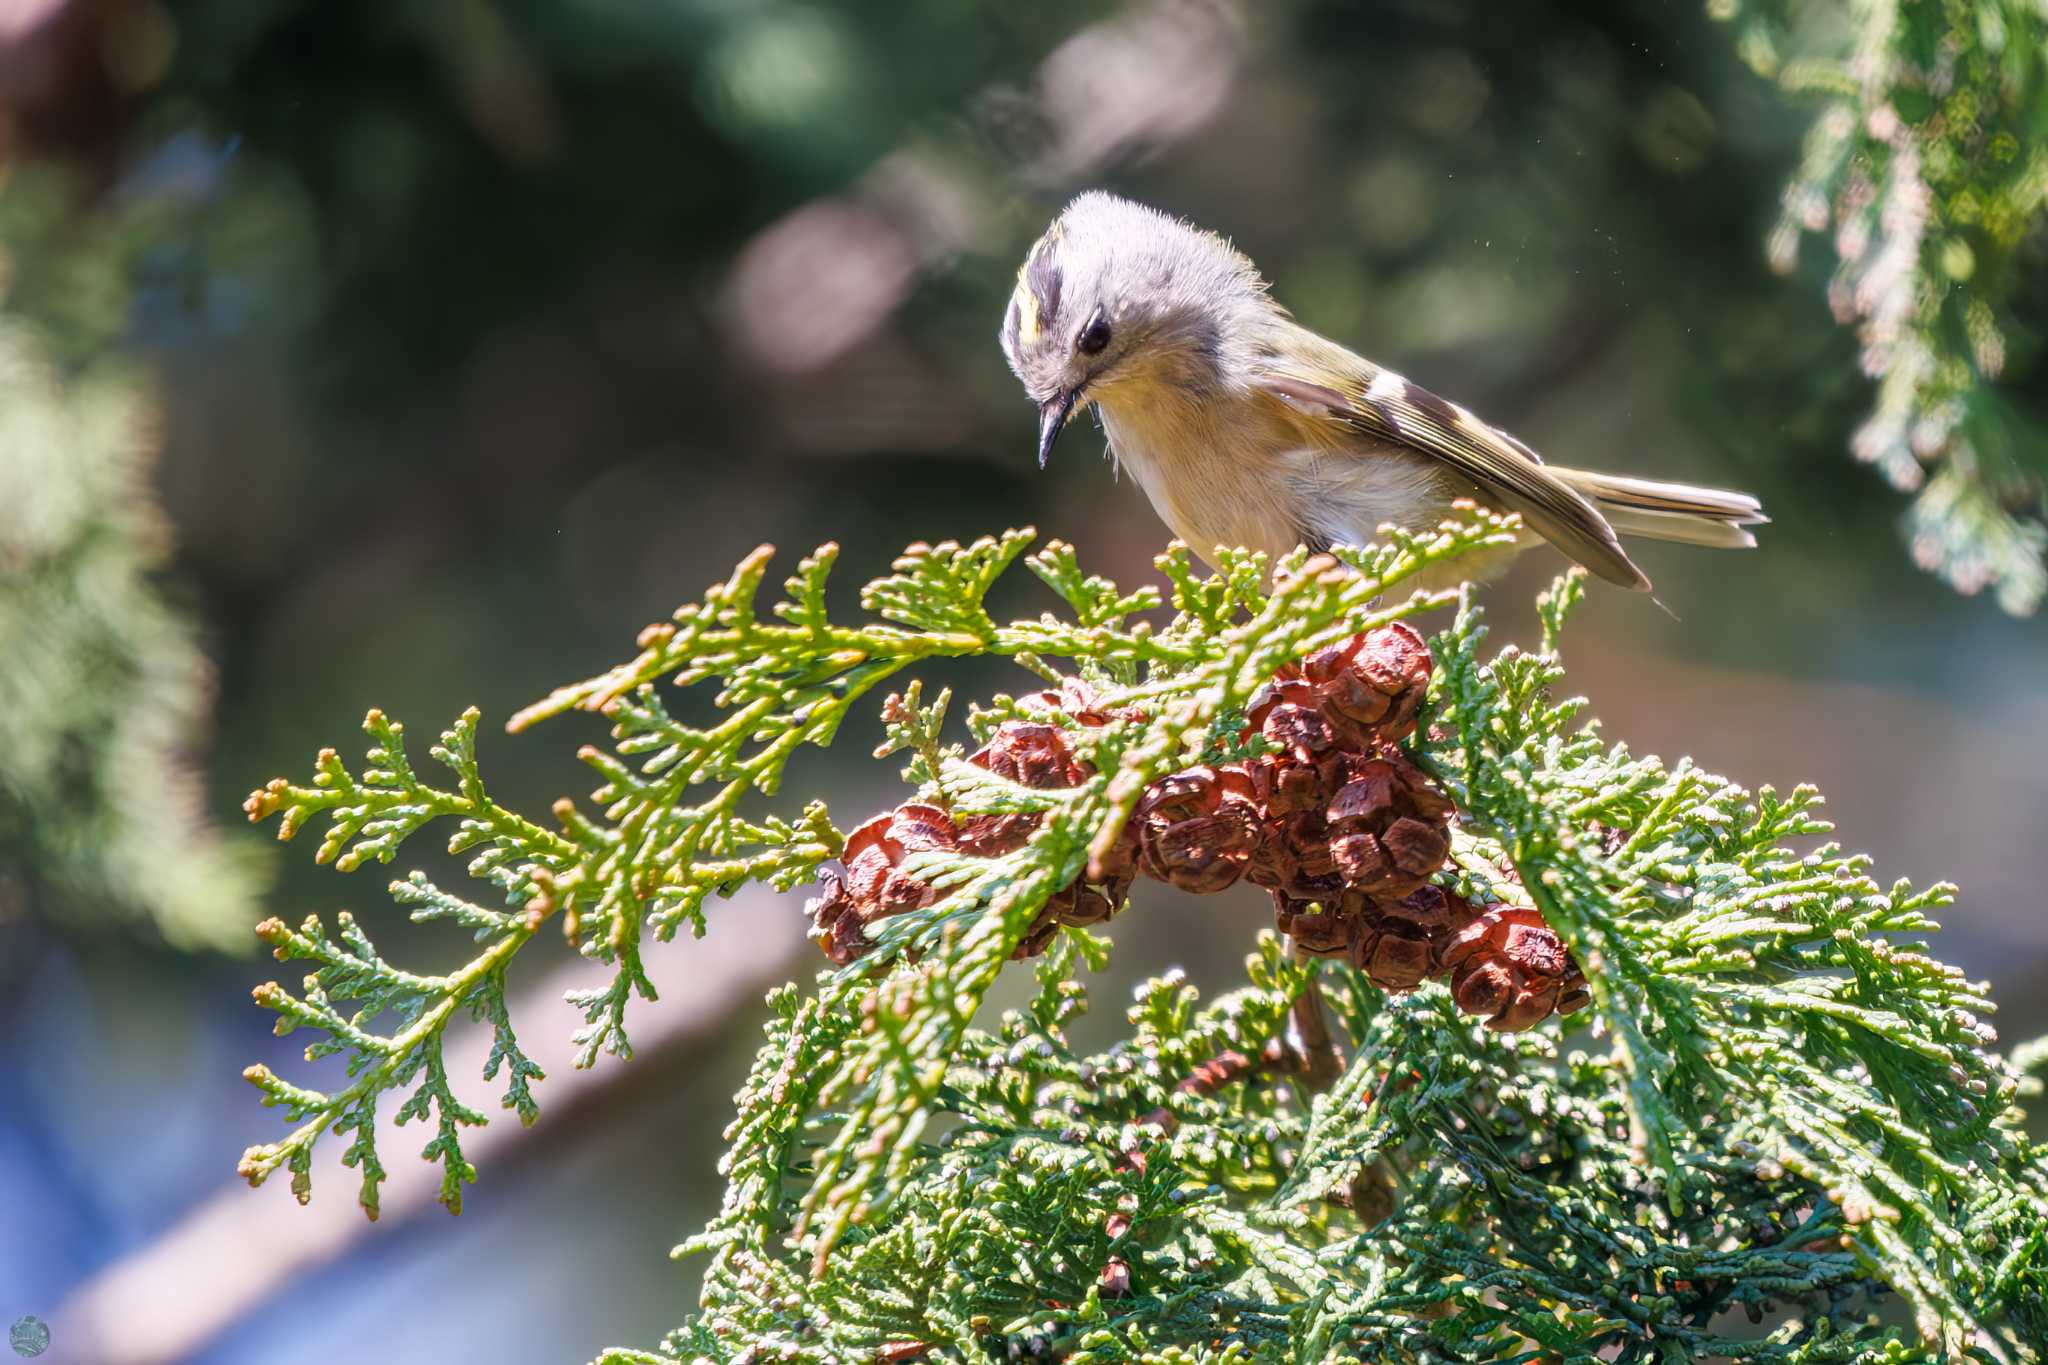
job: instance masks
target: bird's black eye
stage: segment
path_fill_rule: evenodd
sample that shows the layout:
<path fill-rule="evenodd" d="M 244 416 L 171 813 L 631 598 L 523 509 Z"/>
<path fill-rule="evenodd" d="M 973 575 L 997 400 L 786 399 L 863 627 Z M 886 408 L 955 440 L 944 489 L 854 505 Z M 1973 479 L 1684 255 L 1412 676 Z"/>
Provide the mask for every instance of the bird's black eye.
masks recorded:
<path fill-rule="evenodd" d="M 1100 354 L 1111 341 L 1111 326 L 1105 314 L 1098 310 L 1077 336 L 1075 346 L 1078 352 L 1089 355 Z"/>

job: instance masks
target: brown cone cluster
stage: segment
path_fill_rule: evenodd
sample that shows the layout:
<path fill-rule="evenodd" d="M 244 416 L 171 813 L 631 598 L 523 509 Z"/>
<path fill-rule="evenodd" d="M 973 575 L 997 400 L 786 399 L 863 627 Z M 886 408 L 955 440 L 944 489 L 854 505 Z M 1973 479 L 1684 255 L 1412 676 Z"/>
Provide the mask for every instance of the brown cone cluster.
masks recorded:
<path fill-rule="evenodd" d="M 835 965 L 845 965 L 863 956 L 873 944 L 865 929 L 877 919 L 930 905 L 939 891 L 901 867 L 910 854 L 933 850 L 956 851 L 979 857 L 997 857 L 1022 847 L 1036 833 L 1041 817 L 1034 813 L 954 815 L 926 803 L 910 802 L 864 823 L 849 834 L 842 854 L 843 874 L 828 870 L 820 877 L 824 892 L 808 904 L 813 936 Z M 1062 726 L 1050 720 L 1008 720 L 969 761 L 1021 786 L 1048 789 L 1078 786 L 1090 773 L 1077 756 Z M 1016 952 L 1021 958 L 1042 952 L 1062 924 L 1083 927 L 1104 922 L 1123 907 L 1135 871 L 1136 835 L 1125 838 L 1101 881 L 1078 880 L 1052 895 Z M 1070 679 L 1061 688 L 1024 699 L 1024 709 L 1049 717 L 1064 716 L 1085 725 L 1103 725 L 1123 714 L 1101 710 L 1090 688 Z"/>
<path fill-rule="evenodd" d="M 1492 905 L 1462 926 L 1442 954 L 1443 967 L 1451 973 L 1451 992 L 1461 1011 L 1487 1017 L 1488 1027 L 1503 1031 L 1521 1031 L 1554 1013 L 1571 1014 L 1591 1001 L 1586 982 L 1562 941 L 1535 910 Z"/>
<path fill-rule="evenodd" d="M 1410 991 L 1426 980 L 1447 976 L 1459 1007 L 1503 1031 L 1526 1029 L 1553 1012 L 1568 1013 L 1587 1002 L 1585 982 L 1562 942 L 1532 910 L 1472 906 L 1430 883 L 1448 860 L 1453 803 L 1397 745 L 1413 732 L 1433 667 L 1425 642 L 1406 625 L 1394 624 L 1354 636 L 1283 670 L 1249 707 L 1245 738 L 1260 737 L 1266 753 L 1234 763 L 1197 766 L 1159 779 L 1143 794 L 1116 847 L 1095 868 L 1099 881 L 1078 880 L 1053 896 L 1017 951 L 1020 957 L 1041 952 L 1061 925 L 1093 925 L 1119 911 L 1137 874 L 1203 895 L 1246 880 L 1272 892 L 1278 927 L 1305 953 L 1346 958 L 1384 991 Z M 861 825 L 846 839 L 843 874 L 825 873 L 824 893 L 810 904 L 815 936 L 833 962 L 844 965 L 868 951 L 867 926 L 882 917 L 931 904 L 939 892 L 902 868 L 911 854 L 936 849 L 993 857 L 1023 846 L 1038 828 L 1037 814 L 954 816 L 913 801 Z M 1086 685 L 1071 680 L 1026 700 L 1022 709 L 1037 718 L 1008 720 L 970 761 L 1022 786 L 1044 789 L 1076 786 L 1090 775 L 1069 741 L 1070 725 L 1099 726 L 1133 713 L 1108 710 Z"/>

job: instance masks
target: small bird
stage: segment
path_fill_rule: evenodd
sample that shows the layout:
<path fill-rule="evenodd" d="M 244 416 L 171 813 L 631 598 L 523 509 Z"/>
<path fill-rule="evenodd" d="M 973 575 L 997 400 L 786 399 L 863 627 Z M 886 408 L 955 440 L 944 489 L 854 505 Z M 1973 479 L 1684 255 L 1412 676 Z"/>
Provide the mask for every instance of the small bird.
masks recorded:
<path fill-rule="evenodd" d="M 1546 465 L 1528 446 L 1456 405 L 1298 324 L 1271 296 L 1255 266 L 1221 237 L 1151 208 L 1097 190 L 1074 200 L 1033 247 L 1020 270 L 1000 334 L 1007 360 L 1039 410 L 1039 467 L 1077 408 L 1097 411 L 1116 461 L 1133 474 L 1166 524 L 1200 556 L 1232 545 L 1279 556 L 1300 545 L 1365 544 L 1382 524 L 1427 532 L 1462 498 L 1523 518 L 1523 542 L 1476 565 L 1460 560 L 1450 581 L 1496 572 L 1515 550 L 1546 540 L 1606 581 L 1645 591 L 1651 583 L 1623 549 L 1617 533 L 1722 548 L 1754 546 L 1748 526 L 1768 520 L 1748 494 Z"/>

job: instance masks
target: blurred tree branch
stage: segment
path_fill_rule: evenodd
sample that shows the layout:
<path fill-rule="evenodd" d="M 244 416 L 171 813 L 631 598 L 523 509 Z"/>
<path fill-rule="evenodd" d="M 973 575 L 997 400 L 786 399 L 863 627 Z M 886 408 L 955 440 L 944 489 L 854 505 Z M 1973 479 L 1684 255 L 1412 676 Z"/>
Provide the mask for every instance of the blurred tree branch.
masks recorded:
<path fill-rule="evenodd" d="M 64 923 L 125 913 L 146 916 L 173 945 L 244 951 L 266 865 L 260 845 L 222 832 L 204 815 L 204 786 L 189 756 L 206 729 L 212 675 L 188 622 L 167 604 L 153 580 L 168 556 L 168 534 L 150 486 L 158 436 L 147 384 L 131 368 L 108 361 L 74 377 L 59 374 L 37 333 L 17 315 L 0 314 L 0 660 L 0 888 L 0 920 L 26 911 Z"/>
<path fill-rule="evenodd" d="M 342 1257 L 378 1230 L 434 1208 L 440 1179 L 432 1166 L 405 1162 L 392 1171 L 383 1192 L 383 1220 L 371 1225 L 345 1202 L 329 1201 L 304 1210 L 288 1202 L 250 1199 L 239 1181 L 223 1187 L 196 1204 L 162 1235 L 106 1267 L 77 1288 L 55 1314 L 55 1339 L 97 1365 L 168 1365 L 188 1358 L 306 1275 Z M 770 981 L 784 972 L 802 941 L 794 931 L 780 939 L 781 951 L 761 950 L 777 937 L 739 924 L 699 945 L 691 965 L 695 985 L 638 1032 L 643 1063 L 653 1065 L 717 1034 Z M 574 1069 L 575 1045 L 565 1027 L 542 1030 L 533 1047 L 535 1062 L 557 1076 L 550 1096 L 561 1109 L 579 1116 L 648 1082 L 646 1069 Z M 572 1014 L 563 996 L 589 980 L 589 968 L 577 963 L 559 968 L 518 995 L 510 1006 L 522 1019 Z M 498 1124 L 470 1139 L 474 1156 L 514 1161 L 536 1131 L 517 1124 Z M 448 1065 L 459 1075 L 480 1071 L 494 1041 L 489 1030 L 473 1030 L 450 1043 Z M 732 908 L 741 918 L 775 913 L 773 897 L 751 895 Z"/>
<path fill-rule="evenodd" d="M 1908 520 L 1914 559 L 1967 594 L 1990 587 L 2007 612 L 2031 614 L 2048 591 L 2048 414 L 2041 401 L 2040 320 L 2021 307 L 2041 273 L 2048 192 L 2048 12 L 2032 0 L 1862 0 L 1848 7 L 1804 0 L 1712 0 L 1713 13 L 1735 24 L 1742 56 L 1792 95 L 1824 102 L 1769 246 L 1774 266 L 1792 271 L 1802 234 L 1824 234 L 1835 259 L 1827 295 L 1837 321 L 1858 331 L 1864 370 L 1878 384 L 1876 407 L 1853 438 L 1853 452 L 1915 498 Z"/>

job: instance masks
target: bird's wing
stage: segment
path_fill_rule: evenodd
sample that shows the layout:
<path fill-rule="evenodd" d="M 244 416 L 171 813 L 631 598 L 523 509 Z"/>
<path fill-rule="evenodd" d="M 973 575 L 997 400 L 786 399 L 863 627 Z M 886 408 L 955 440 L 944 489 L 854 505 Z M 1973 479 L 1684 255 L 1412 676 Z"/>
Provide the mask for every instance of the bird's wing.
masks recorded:
<path fill-rule="evenodd" d="M 1321 379 L 1310 379 L 1280 363 L 1269 364 L 1254 382 L 1298 409 L 1322 415 L 1377 440 L 1396 442 L 1448 465 L 1571 557 L 1607 580 L 1633 589 L 1647 589 L 1650 583 L 1622 549 L 1614 531 L 1593 504 L 1551 473 L 1531 449 L 1460 407 L 1393 373 L 1342 351 L 1344 381 L 1334 385 L 1326 377 L 1340 368 L 1332 365 Z"/>

